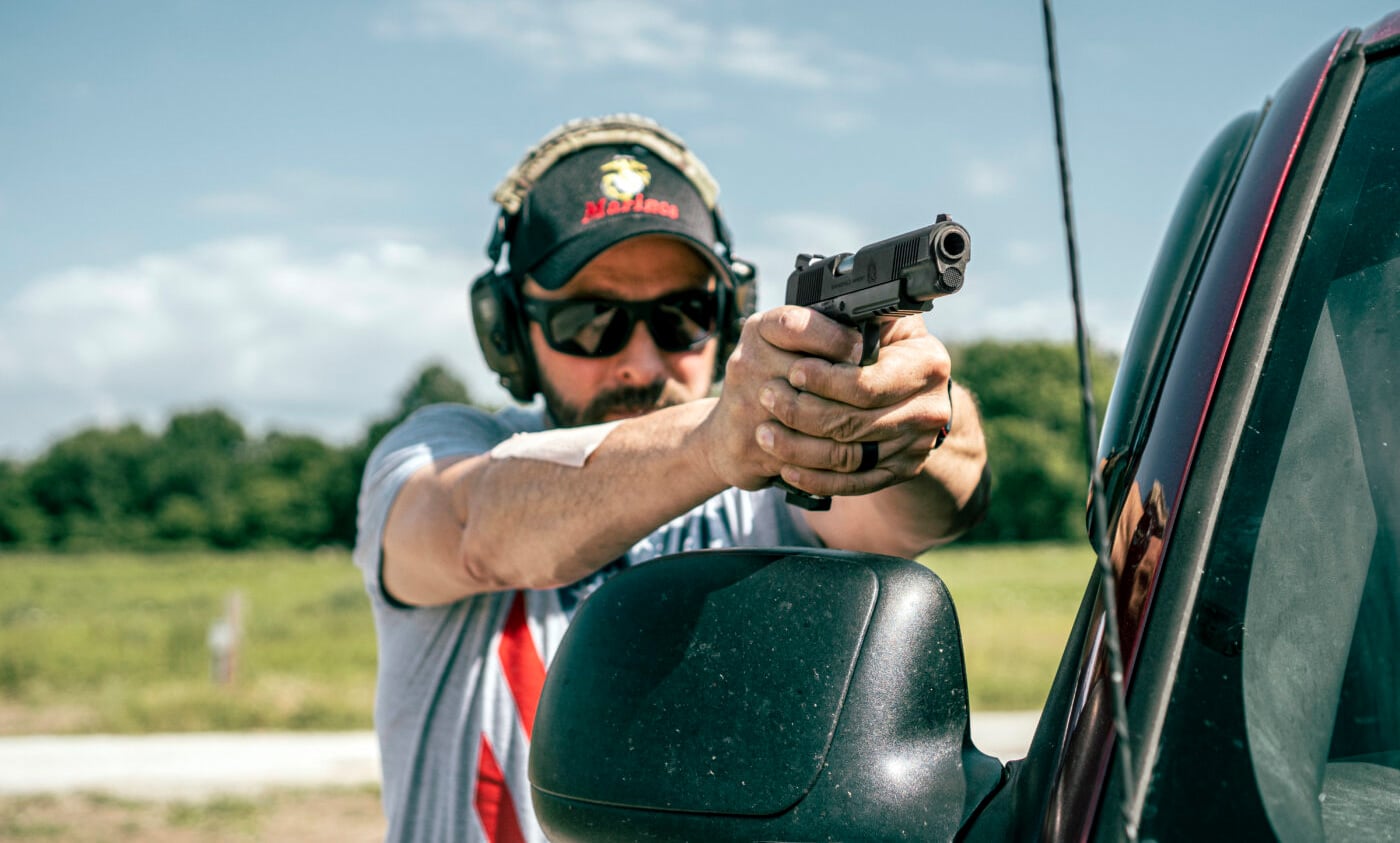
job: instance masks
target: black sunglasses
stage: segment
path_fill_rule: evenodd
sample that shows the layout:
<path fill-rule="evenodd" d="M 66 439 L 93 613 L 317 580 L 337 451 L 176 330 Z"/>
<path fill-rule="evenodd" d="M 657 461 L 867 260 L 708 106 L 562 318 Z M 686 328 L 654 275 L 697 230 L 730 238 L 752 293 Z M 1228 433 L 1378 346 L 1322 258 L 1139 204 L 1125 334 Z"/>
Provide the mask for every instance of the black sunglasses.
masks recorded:
<path fill-rule="evenodd" d="M 599 358 L 616 354 L 626 346 L 638 321 L 644 321 L 656 346 L 665 352 L 680 352 L 695 349 L 714 334 L 718 303 L 716 291 L 696 289 L 683 291 L 646 301 L 624 301 L 605 299 L 544 300 L 523 296 L 523 308 L 528 317 L 540 325 L 547 344 L 555 351 L 581 357 Z"/>

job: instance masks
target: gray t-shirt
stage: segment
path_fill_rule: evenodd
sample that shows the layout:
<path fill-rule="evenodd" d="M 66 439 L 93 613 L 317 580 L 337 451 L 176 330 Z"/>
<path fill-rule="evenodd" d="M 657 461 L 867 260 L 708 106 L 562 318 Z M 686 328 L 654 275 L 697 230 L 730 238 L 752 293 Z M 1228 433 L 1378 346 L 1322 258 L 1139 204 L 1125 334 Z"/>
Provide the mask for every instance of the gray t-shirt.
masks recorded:
<path fill-rule="evenodd" d="M 542 410 L 516 407 L 490 414 L 468 406 L 441 404 L 421 409 L 385 436 L 368 460 L 359 500 L 358 533 L 354 556 L 369 592 L 378 635 L 379 665 L 375 717 L 380 746 L 389 841 L 545 841 L 531 809 L 527 772 L 528 749 L 538 688 L 578 602 L 614 571 L 679 551 L 726 547 L 818 546 L 821 542 L 775 488 L 750 493 L 731 488 L 659 528 L 632 547 L 627 556 L 579 583 L 558 589 L 480 594 L 442 607 L 408 608 L 387 597 L 380 582 L 382 536 L 388 512 L 404 481 L 422 466 L 443 457 L 484 453 L 513 434 L 545 429 Z M 549 513 L 521 513 L 521 529 L 549 529 Z"/>

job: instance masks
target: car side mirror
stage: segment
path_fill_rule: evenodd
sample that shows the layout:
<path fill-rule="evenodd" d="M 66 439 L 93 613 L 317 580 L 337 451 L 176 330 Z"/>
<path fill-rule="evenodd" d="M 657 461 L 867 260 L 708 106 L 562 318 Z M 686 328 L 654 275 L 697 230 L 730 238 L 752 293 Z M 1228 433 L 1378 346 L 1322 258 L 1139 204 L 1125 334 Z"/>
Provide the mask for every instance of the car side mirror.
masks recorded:
<path fill-rule="evenodd" d="M 950 839 L 1001 779 L 1001 764 L 971 745 L 965 672 L 957 619 L 946 587 L 930 570 L 904 559 L 839 551 L 773 549 L 698 551 L 651 562 L 619 573 L 581 605 L 547 675 L 531 740 L 530 773 L 536 816 L 552 841 Z"/>

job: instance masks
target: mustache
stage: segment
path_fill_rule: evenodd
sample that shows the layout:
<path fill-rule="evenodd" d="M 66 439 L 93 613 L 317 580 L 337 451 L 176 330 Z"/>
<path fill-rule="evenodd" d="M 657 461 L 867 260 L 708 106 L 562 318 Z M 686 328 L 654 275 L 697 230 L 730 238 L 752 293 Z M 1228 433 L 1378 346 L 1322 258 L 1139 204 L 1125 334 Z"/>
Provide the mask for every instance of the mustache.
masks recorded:
<path fill-rule="evenodd" d="M 645 386 L 635 386 L 621 387 L 600 393 L 585 407 L 581 414 L 586 423 L 597 421 L 612 412 L 630 413 L 658 409 L 675 401 L 663 403 L 663 396 L 666 391 L 666 383 L 661 380 Z"/>
<path fill-rule="evenodd" d="M 600 423 L 609 413 L 616 412 L 629 414 L 647 412 L 681 403 L 684 399 L 684 395 L 677 385 L 662 379 L 645 386 L 627 386 L 610 389 L 596 395 L 583 407 L 568 403 L 547 383 L 540 388 L 546 399 L 546 405 L 555 425 L 559 427 L 572 427 Z"/>

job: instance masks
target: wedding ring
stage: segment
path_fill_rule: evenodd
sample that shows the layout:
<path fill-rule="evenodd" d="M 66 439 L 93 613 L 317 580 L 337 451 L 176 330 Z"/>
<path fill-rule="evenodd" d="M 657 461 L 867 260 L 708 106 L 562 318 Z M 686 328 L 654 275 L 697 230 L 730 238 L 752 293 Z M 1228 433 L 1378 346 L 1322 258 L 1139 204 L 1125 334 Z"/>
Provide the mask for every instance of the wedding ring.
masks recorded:
<path fill-rule="evenodd" d="M 875 467 L 879 460 L 878 447 L 878 443 L 874 442 L 863 441 L 859 443 L 861 447 L 861 459 L 856 471 L 861 472 L 869 471 Z"/>

